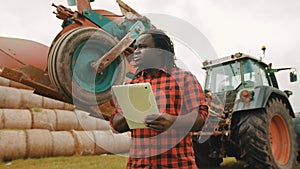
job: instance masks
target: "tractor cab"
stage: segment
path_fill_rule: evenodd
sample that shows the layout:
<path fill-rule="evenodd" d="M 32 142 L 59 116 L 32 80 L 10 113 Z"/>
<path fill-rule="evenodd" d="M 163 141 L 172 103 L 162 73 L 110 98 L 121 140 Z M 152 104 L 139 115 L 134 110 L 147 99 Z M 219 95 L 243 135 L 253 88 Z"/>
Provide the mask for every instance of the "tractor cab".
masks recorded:
<path fill-rule="evenodd" d="M 226 57 L 210 61 L 203 62 L 203 67 L 206 71 L 205 90 L 214 93 L 222 93 L 228 91 L 254 88 L 258 86 L 270 86 L 278 88 L 278 84 L 276 79 L 274 73 L 281 70 L 292 69 L 290 68 L 276 69 L 272 69 L 270 64 L 268 65 L 253 57 L 252 56 L 240 53 L 236 53 L 236 54 Z M 296 75 L 293 70 L 290 75 L 291 79 L 291 83 L 297 79 Z"/>

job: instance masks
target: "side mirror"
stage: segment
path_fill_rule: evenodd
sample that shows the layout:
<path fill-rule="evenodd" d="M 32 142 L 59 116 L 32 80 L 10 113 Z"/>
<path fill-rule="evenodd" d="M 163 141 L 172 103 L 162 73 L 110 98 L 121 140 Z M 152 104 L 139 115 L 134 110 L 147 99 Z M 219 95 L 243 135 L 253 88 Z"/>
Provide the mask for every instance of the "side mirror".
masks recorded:
<path fill-rule="evenodd" d="M 295 71 L 291 71 L 293 72 L 290 72 L 290 82 L 296 82 L 297 80 L 297 73 Z"/>

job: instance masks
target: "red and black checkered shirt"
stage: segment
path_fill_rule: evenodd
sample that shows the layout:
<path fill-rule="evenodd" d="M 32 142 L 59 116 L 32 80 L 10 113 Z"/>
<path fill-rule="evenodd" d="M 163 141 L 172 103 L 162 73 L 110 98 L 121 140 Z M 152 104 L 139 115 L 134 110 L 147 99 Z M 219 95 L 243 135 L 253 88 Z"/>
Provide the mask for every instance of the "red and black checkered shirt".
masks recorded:
<path fill-rule="evenodd" d="M 159 133 L 147 128 L 141 129 L 135 129 L 131 130 L 132 142 L 130 150 L 130 156 L 127 164 L 127 168 L 139 168 L 143 169 L 147 168 L 151 169 L 164 168 L 196 169 L 196 167 L 192 143 L 192 133 L 188 131 L 192 128 L 194 121 L 191 121 L 191 125 L 181 130 L 169 129 L 163 133 Z M 207 106 L 201 86 L 194 76 L 189 72 L 177 68 L 173 68 L 168 72 L 162 69 L 151 75 L 144 71 L 141 72 L 135 76 L 131 83 L 139 83 L 150 82 L 160 112 L 178 116 L 189 113 L 195 113 L 195 119 L 199 113 L 205 121 L 208 113 Z M 117 113 L 122 113 L 120 109 L 116 108 L 112 115 L 113 116 Z"/>

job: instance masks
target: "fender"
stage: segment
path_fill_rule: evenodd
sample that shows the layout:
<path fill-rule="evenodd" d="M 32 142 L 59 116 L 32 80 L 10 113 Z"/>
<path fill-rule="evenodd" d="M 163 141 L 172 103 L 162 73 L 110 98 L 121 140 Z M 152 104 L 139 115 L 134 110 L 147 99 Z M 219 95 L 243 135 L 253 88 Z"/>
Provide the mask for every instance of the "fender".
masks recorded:
<path fill-rule="evenodd" d="M 233 108 L 233 112 L 237 112 L 242 111 L 260 109 L 265 109 L 267 105 L 268 99 L 273 96 L 281 97 L 279 98 L 283 99 L 287 106 L 290 110 L 290 115 L 294 118 L 295 116 L 294 112 L 290 103 L 288 97 L 286 93 L 276 88 L 268 86 L 258 86 L 254 88 L 244 89 L 253 92 L 253 99 L 249 102 L 242 101 L 241 96 L 241 92 L 244 90 L 239 91 L 236 97 L 235 104 Z"/>

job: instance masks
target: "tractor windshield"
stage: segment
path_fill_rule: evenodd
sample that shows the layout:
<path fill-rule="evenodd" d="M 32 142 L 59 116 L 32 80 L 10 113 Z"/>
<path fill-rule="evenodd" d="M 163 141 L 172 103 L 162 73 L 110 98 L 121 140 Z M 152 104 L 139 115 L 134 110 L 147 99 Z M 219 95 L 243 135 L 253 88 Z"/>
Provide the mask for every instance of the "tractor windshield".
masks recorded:
<path fill-rule="evenodd" d="M 242 60 L 233 62 L 226 63 L 218 66 L 207 68 L 206 80 L 205 85 L 205 89 L 208 90 L 212 91 L 214 93 L 223 92 L 237 89 L 238 87 L 249 88 L 264 84 L 268 86 L 268 81 L 263 67 L 261 67 L 255 62 L 249 59 L 244 59 L 246 60 Z"/>
<path fill-rule="evenodd" d="M 241 84 L 240 66 L 238 62 L 234 62 L 236 63 L 232 63 L 216 67 L 214 67 L 207 69 L 207 74 L 206 78 L 205 89 L 210 90 L 214 93 L 227 91 L 229 90 L 233 90 L 240 84 Z"/>

